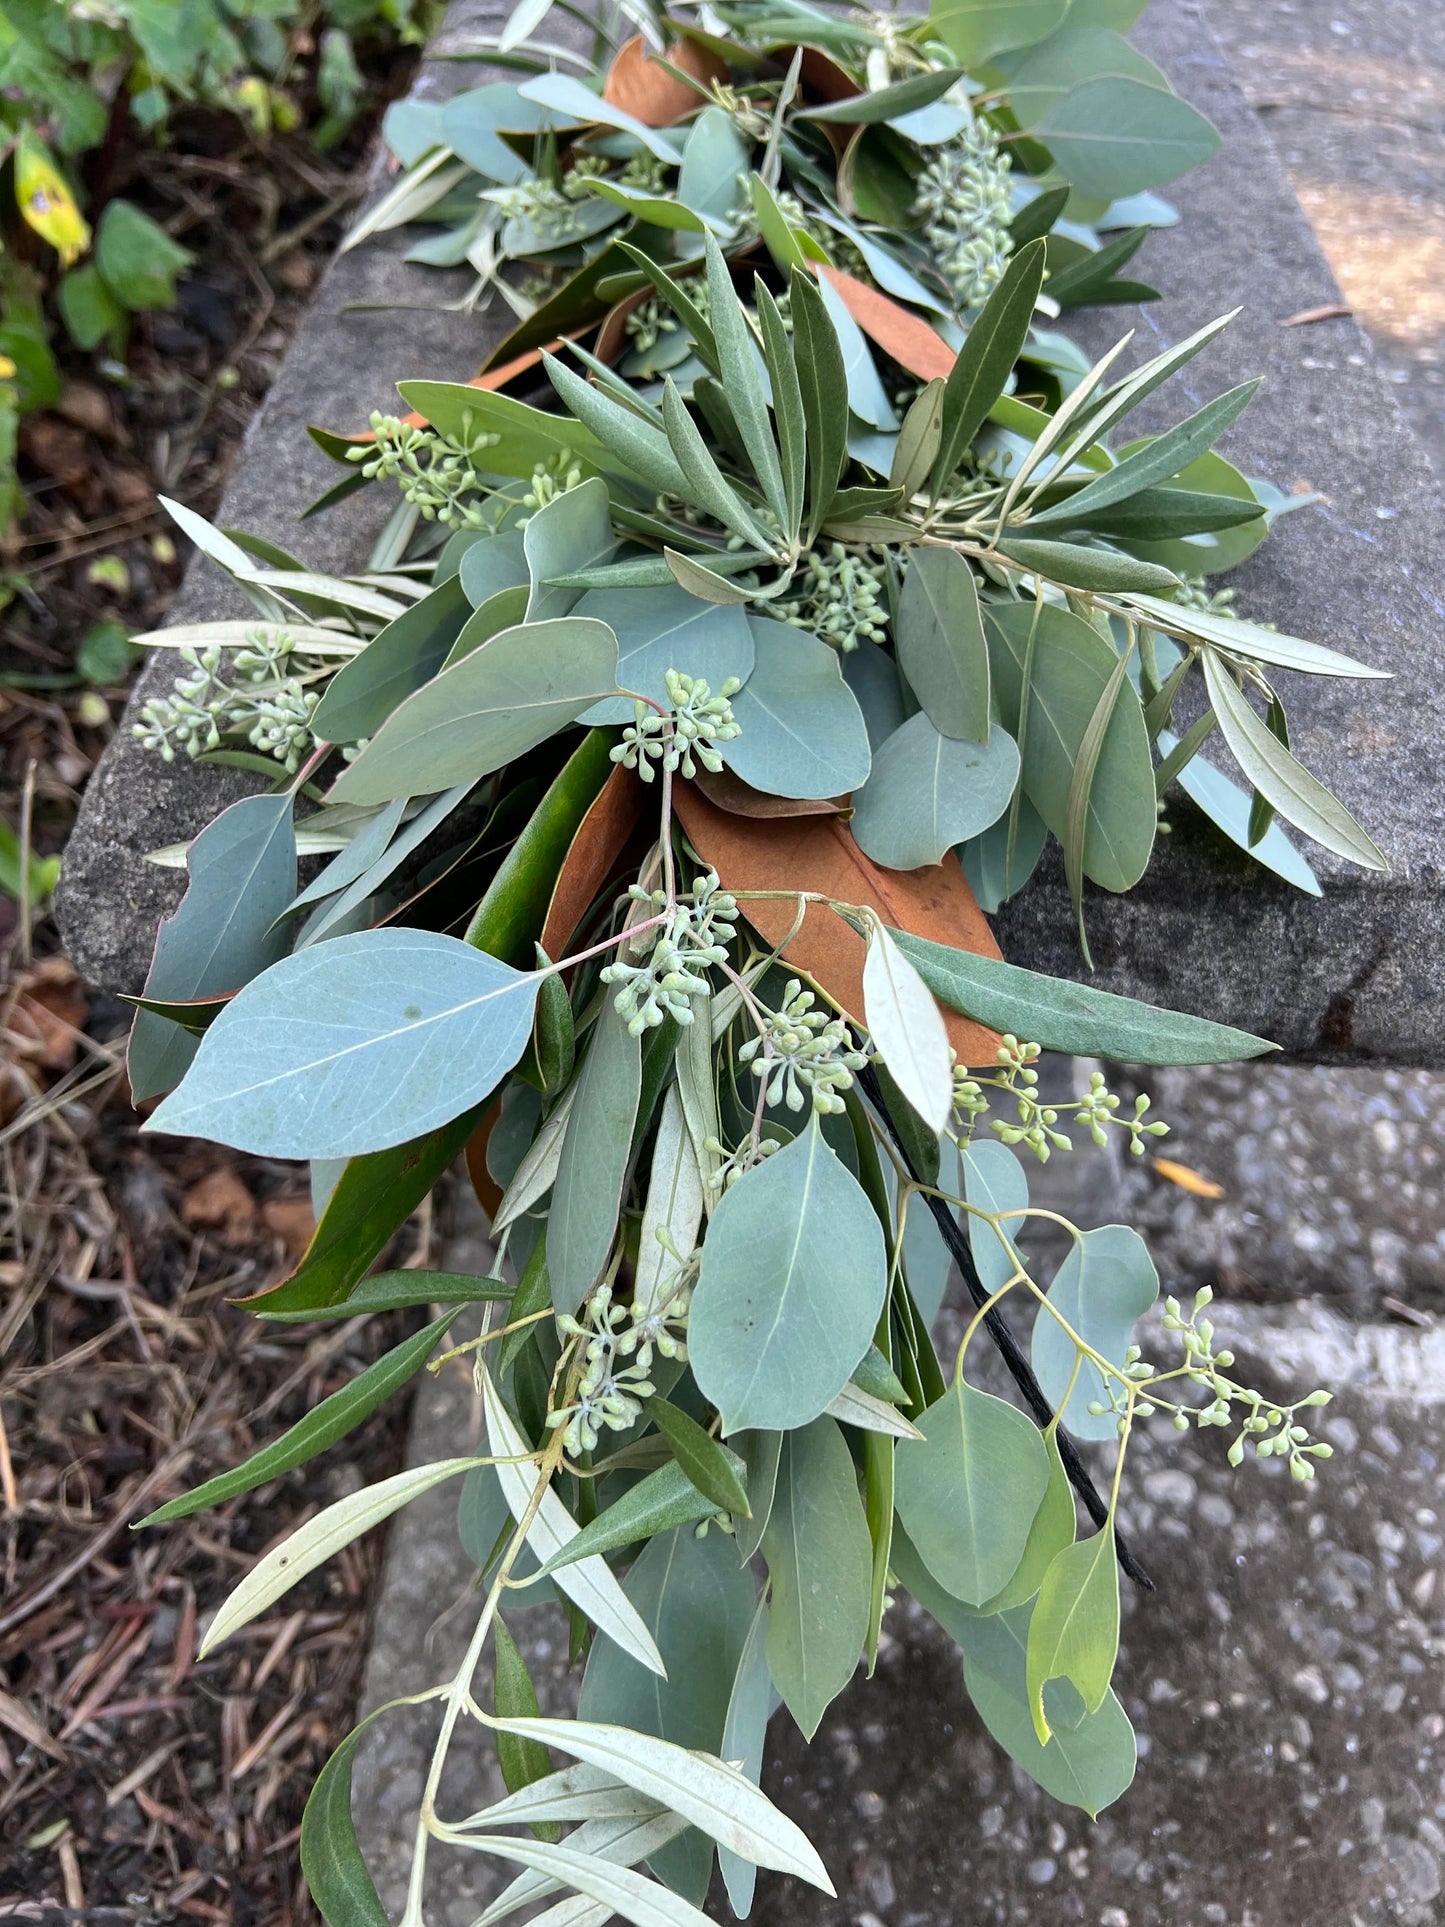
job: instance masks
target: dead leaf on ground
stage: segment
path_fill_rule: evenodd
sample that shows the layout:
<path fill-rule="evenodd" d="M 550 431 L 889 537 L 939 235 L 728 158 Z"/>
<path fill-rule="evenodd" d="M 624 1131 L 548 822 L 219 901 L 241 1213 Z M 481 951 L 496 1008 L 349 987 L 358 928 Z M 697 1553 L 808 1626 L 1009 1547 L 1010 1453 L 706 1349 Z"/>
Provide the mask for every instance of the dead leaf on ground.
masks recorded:
<path fill-rule="evenodd" d="M 1152 1159 L 1152 1167 L 1157 1174 L 1192 1195 L 1207 1199 L 1220 1199 L 1226 1195 L 1224 1187 L 1216 1182 L 1205 1177 L 1187 1165 L 1171 1159 L 1157 1157 Z"/>
<path fill-rule="evenodd" d="M 78 976 L 69 961 L 59 956 L 40 961 L 22 975 L 7 1027 L 5 1042 L 18 1059 L 52 1072 L 64 1072 L 74 1063 L 77 1047 L 76 1033 L 84 1026 L 89 1006 Z"/>
<path fill-rule="evenodd" d="M 261 1215 L 267 1229 L 283 1241 L 292 1260 L 299 1263 L 316 1231 L 316 1220 L 310 1199 L 304 1196 L 271 1198 L 263 1205 Z"/>
<path fill-rule="evenodd" d="M 647 48 L 641 36 L 634 36 L 620 47 L 608 71 L 603 90 L 603 99 L 651 127 L 667 127 L 704 103 L 702 94 L 669 72 Z M 667 47 L 665 59 L 700 82 L 705 87 L 726 74 L 723 61 L 709 50 L 682 40 Z"/>
<path fill-rule="evenodd" d="M 819 263 L 816 272 L 826 277 L 855 321 L 898 365 L 925 382 L 949 375 L 957 355 L 928 324 L 885 295 L 844 271 Z"/>
<path fill-rule="evenodd" d="M 1280 320 L 1278 325 L 1282 327 L 1293 327 L 1307 325 L 1331 319 L 1350 317 L 1354 311 L 1350 306 L 1340 303 L 1330 303 L 1299 311 Z"/>
<path fill-rule="evenodd" d="M 215 1230 L 226 1244 L 246 1243 L 254 1233 L 256 1221 L 256 1204 L 250 1192 L 233 1169 L 221 1165 L 190 1187 L 182 1201 L 181 1215 L 185 1223 L 196 1228 Z"/>
<path fill-rule="evenodd" d="M 941 864 L 913 872 L 886 871 L 866 858 L 840 817 L 765 820 L 727 814 L 686 783 L 675 793 L 674 807 L 700 857 L 718 871 L 724 889 L 731 891 L 809 891 L 877 911 L 890 926 L 979 955 L 1000 958 L 998 947 L 956 858 L 951 853 Z M 826 905 L 812 904 L 783 954 L 790 965 L 806 973 L 856 1024 L 864 1025 L 863 969 L 867 948 L 862 938 Z M 980 1065 L 994 1062 L 999 1036 L 958 1013 L 943 1010 L 950 1041 L 962 1064 Z M 781 943 L 797 921 L 798 903 L 786 897 L 771 901 L 746 901 L 743 913 L 771 945 Z"/>

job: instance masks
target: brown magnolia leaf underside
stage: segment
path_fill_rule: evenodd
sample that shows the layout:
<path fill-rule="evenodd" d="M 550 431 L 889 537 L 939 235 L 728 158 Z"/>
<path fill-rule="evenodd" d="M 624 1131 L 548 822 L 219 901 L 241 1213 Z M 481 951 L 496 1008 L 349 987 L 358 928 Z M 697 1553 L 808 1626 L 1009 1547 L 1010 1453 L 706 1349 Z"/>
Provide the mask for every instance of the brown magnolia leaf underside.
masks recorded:
<path fill-rule="evenodd" d="M 766 820 L 729 814 L 708 801 L 691 783 L 675 792 L 674 808 L 698 854 L 718 872 L 723 887 L 730 891 L 809 891 L 875 910 L 887 924 L 924 938 L 995 959 L 1001 954 L 956 858 L 950 853 L 941 864 L 913 872 L 888 871 L 872 863 L 860 850 L 842 819 L 817 817 Z M 782 951 L 789 964 L 808 975 L 851 1020 L 864 1024 L 863 971 L 867 944 L 838 916 L 823 905 L 809 905 L 799 932 Z M 958 1013 L 943 1010 L 950 1041 L 961 1064 L 980 1066 L 994 1062 L 999 1036 Z M 780 943 L 792 928 L 799 906 L 783 897 L 775 901 L 747 901 L 745 915 L 771 945 Z"/>
<path fill-rule="evenodd" d="M 855 321 L 898 365 L 925 382 L 949 375 L 956 358 L 954 351 L 927 323 L 884 294 L 844 271 L 819 263 L 815 272 L 826 277 Z"/>
<path fill-rule="evenodd" d="M 667 127 L 702 104 L 702 95 L 669 72 L 647 48 L 641 36 L 634 36 L 620 47 L 608 71 L 602 97 L 607 103 L 628 113 L 650 127 Z M 667 47 L 665 59 L 706 86 L 727 76 L 723 61 L 711 51 L 682 40 Z"/>
<path fill-rule="evenodd" d="M 502 1191 L 487 1169 L 486 1158 L 490 1137 L 501 1115 L 501 1103 L 499 1099 L 486 1113 L 467 1142 L 464 1154 L 466 1169 L 475 1195 L 490 1222 L 495 1219 L 502 1200 Z"/>
<path fill-rule="evenodd" d="M 545 952 L 554 961 L 563 956 L 580 924 L 616 865 L 640 817 L 644 791 L 636 773 L 618 765 L 612 771 L 576 831 L 554 885 L 540 941 Z"/>
<path fill-rule="evenodd" d="M 752 787 L 727 767 L 715 773 L 700 767 L 693 781 L 695 785 L 713 804 L 732 814 L 760 818 L 849 815 L 852 807 L 846 797 L 823 799 L 794 799 L 779 797 Z"/>

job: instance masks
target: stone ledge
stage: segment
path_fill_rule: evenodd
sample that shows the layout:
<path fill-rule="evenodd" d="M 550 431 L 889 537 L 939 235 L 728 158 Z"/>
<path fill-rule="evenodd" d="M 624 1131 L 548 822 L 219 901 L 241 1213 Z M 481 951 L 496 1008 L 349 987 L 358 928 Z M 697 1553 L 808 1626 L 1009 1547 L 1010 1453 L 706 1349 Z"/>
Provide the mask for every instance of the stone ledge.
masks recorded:
<path fill-rule="evenodd" d="M 1196 1011 L 1267 1035 L 1300 1058 L 1445 1066 L 1434 948 L 1443 924 L 1438 799 L 1445 789 L 1445 701 L 1435 676 L 1445 590 L 1438 491 L 1353 320 L 1282 329 L 1283 317 L 1338 298 L 1333 279 L 1257 119 L 1242 98 L 1196 0 L 1157 0 L 1138 30 L 1141 43 L 1223 130 L 1222 154 L 1178 186 L 1182 226 L 1152 235 L 1143 260 L 1174 295 L 1134 316 L 1110 309 L 1085 318 L 1089 342 L 1099 346 L 1135 319 L 1150 347 L 1180 338 L 1209 315 L 1245 304 L 1225 339 L 1167 391 L 1172 412 L 1259 371 L 1266 389 L 1226 442 L 1230 457 L 1285 486 L 1306 481 L 1326 495 L 1324 506 L 1286 519 L 1261 555 L 1236 577 L 1250 613 L 1344 647 L 1396 672 L 1395 683 L 1355 686 L 1294 677 L 1289 693 L 1301 752 L 1363 819 L 1395 865 L 1385 880 L 1319 856 L 1323 903 L 1276 884 L 1203 827 L 1181 801 L 1171 842 L 1142 886 L 1122 900 L 1091 891 L 1088 915 L 1099 986 Z M 305 422 L 358 420 L 404 374 L 464 377 L 481 361 L 496 321 L 433 313 L 343 315 L 347 302 L 445 298 L 444 278 L 403 264 L 404 241 L 392 236 L 337 259 L 250 434 L 220 518 L 295 543 L 295 516 L 336 474 L 305 437 Z M 159 763 L 121 729 L 91 781 L 68 855 L 57 908 L 72 957 L 104 987 L 139 989 L 159 918 L 174 906 L 180 878 L 145 863 L 145 851 L 198 830 L 247 779 Z M 1081 975 L 1059 861 L 996 920 L 1001 945 L 1014 961 L 1065 976 Z M 320 568 L 356 566 L 384 508 L 371 492 L 307 526 L 300 544 Z M 191 569 L 174 615 L 200 618 L 236 612 L 207 563 Z M 503 18 L 502 0 L 453 0 L 442 36 L 454 48 L 471 24 Z M 417 86 L 423 96 L 475 80 L 476 69 L 431 62 Z M 167 671 L 158 663 L 141 679 L 133 703 L 157 689 Z"/>

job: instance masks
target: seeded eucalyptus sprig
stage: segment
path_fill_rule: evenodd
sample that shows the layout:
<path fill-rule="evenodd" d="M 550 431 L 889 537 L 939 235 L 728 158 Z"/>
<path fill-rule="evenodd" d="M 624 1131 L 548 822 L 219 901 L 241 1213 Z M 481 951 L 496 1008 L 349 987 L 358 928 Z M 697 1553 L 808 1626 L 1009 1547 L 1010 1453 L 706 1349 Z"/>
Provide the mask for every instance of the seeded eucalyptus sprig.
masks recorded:
<path fill-rule="evenodd" d="M 148 1125 L 311 1163 L 323 1210 L 313 1244 L 259 1315 L 327 1318 L 430 1302 L 434 1321 L 234 1472 L 164 1507 L 166 1517 L 242 1496 L 330 1443 L 424 1366 L 471 1357 L 484 1432 L 476 1453 L 407 1471 L 326 1507 L 244 1578 L 207 1633 L 209 1651 L 354 1537 L 432 1487 L 454 1480 L 480 1602 L 458 1669 L 398 1716 L 430 1720 L 434 1754 L 416 1816 L 410 1923 L 419 1920 L 432 1855 L 481 1852 L 518 1871 L 487 1919 L 558 1894 L 568 1917 L 699 1927 L 715 1857 L 740 1917 L 762 1866 L 832 1888 L 815 1850 L 757 1787 L 773 1700 L 811 1737 L 905 1586 L 963 1647 L 968 1687 L 997 1743 L 1050 1793 L 1096 1814 L 1130 1784 L 1135 1739 L 1115 1694 L 1120 1572 L 1149 1581 L 1114 1524 L 1135 1424 L 1231 1428 L 1228 1459 L 1282 1460 L 1303 1481 L 1328 1454 L 1306 1419 L 1323 1394 L 1280 1403 L 1238 1379 L 1207 1318 L 1164 1306 L 1178 1361 L 1155 1368 L 1133 1335 L 1160 1288 L 1142 1241 L 1124 1226 L 1076 1230 L 1052 1278 L 1034 1275 L 1026 1160 L 1119 1129 L 1137 1152 L 1163 1128 L 1142 1103 L 1124 1117 L 1101 1076 L 1067 1106 L 1036 1095 L 1041 1050 L 1155 1064 L 1223 1062 L 1268 1050 L 1262 1039 L 1005 963 L 980 913 L 1023 885 L 1053 834 L 1081 916 L 1086 885 L 1126 890 L 1152 858 L 1161 793 L 1203 769 L 1215 729 L 1251 784 L 1220 818 L 1282 875 L 1313 882 L 1271 812 L 1366 863 L 1379 853 L 1289 752 L 1277 672 L 1369 676 L 1358 662 L 1241 619 L 1180 575 L 1180 555 L 1221 566 L 1263 538 L 1274 504 L 1212 450 L 1251 392 L 1235 389 L 1152 439 L 1121 442 L 1130 410 L 1215 337 L 1222 323 L 1125 372 L 1123 345 L 1036 407 L 1014 391 L 1054 243 L 1016 245 L 959 347 L 809 249 L 771 163 L 813 140 L 783 76 L 770 100 L 716 101 L 764 150 L 753 201 L 767 248 L 741 271 L 709 229 L 687 261 L 618 243 L 670 363 L 657 380 L 581 342 L 548 353 L 531 395 L 417 380 L 346 461 L 400 495 L 364 571 L 334 578 L 177 514 L 253 604 L 251 620 L 165 631 L 156 643 L 196 652 L 153 736 L 261 764 L 274 786 L 225 810 L 187 849 L 188 894 L 160 934 L 127 1065 L 137 1097 L 163 1097 Z M 781 0 L 788 21 L 867 73 L 861 100 L 912 117 L 944 101 L 935 34 L 960 62 L 1007 63 L 971 8 L 922 26 L 836 22 Z M 392 1236 L 463 1151 L 496 1241 L 487 1276 L 375 1271 Z M 302 1863 L 327 1927 L 382 1919 L 349 1811 L 354 1734 L 324 1768 L 302 1825 Z M 541 1598 L 565 1603 L 583 1673 L 576 1719 L 543 1719 L 512 1624 Z M 449 1745 L 464 1718 L 494 1738 L 508 1797 L 479 1813 L 455 1813 L 442 1795 Z M 297 679 L 306 725 L 241 749 L 254 665 Z M 584 196 L 549 178 L 552 214 L 656 192 L 653 174 L 598 171 Z M 954 1264 L 976 1314 L 950 1362 L 930 1334 Z M 979 1391 L 966 1370 L 979 1338 L 998 1347 L 1021 1404 Z M 1005 1299 L 1034 1312 L 1026 1346 L 999 1313 Z M 1175 709 L 1210 704 L 1176 739 Z M 1079 1442 L 1113 1455 L 1097 1476 Z M 1021 59 L 1016 92 L 1045 84 Z M 299 855 L 328 859 L 303 886 Z"/>

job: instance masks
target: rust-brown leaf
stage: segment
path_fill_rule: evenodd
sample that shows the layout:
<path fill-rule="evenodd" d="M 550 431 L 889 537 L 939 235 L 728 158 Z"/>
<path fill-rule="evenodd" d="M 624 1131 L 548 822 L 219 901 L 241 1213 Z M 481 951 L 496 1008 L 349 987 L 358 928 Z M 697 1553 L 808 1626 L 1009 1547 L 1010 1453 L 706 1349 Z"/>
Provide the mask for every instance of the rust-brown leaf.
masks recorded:
<path fill-rule="evenodd" d="M 541 939 L 542 947 L 553 961 L 560 958 L 613 869 L 641 815 L 642 786 L 635 772 L 616 766 L 579 825 L 560 868 L 548 908 Z"/>
<path fill-rule="evenodd" d="M 862 90 L 857 83 L 833 58 L 820 48 L 806 45 L 803 49 L 799 76 L 805 98 L 812 104 L 824 103 L 829 104 L 856 97 Z M 786 65 L 791 59 L 794 49 L 785 46 L 774 50 L 774 58 Z"/>
<path fill-rule="evenodd" d="M 490 1136 L 501 1115 L 501 1103 L 499 1099 L 487 1112 L 469 1138 L 464 1153 L 466 1168 L 474 1193 L 490 1221 L 495 1219 L 502 1200 L 502 1191 L 487 1169 L 486 1157 Z"/>
<path fill-rule="evenodd" d="M 809 891 L 875 910 L 893 928 L 995 959 L 1001 954 L 955 856 L 917 872 L 894 872 L 877 867 L 861 852 L 841 817 L 816 817 L 766 820 L 729 814 L 708 801 L 691 783 L 675 792 L 674 807 L 700 857 L 715 869 L 727 891 Z M 855 1023 L 864 1023 L 863 974 L 866 946 L 862 938 L 824 905 L 809 905 L 801 928 L 782 953 L 791 965 L 807 974 Z M 962 1064 L 979 1065 L 993 1062 L 999 1041 L 996 1034 L 955 1012 L 943 1011 L 950 1041 Z M 783 941 L 796 919 L 797 904 L 787 899 L 745 902 L 744 913 L 770 944 Z"/>
<path fill-rule="evenodd" d="M 698 91 L 670 73 L 647 48 L 641 36 L 634 36 L 622 45 L 609 68 L 603 90 L 603 99 L 651 127 L 667 127 L 704 103 Z M 727 72 L 721 59 L 710 51 L 685 41 L 672 44 L 666 51 L 666 60 L 706 86 Z"/>
<path fill-rule="evenodd" d="M 845 815 L 851 813 L 847 797 L 827 799 L 791 799 L 778 797 L 756 789 L 727 768 L 715 773 L 699 767 L 694 784 L 712 803 L 733 814 L 757 818 Z"/>
<path fill-rule="evenodd" d="M 855 321 L 899 365 L 925 382 L 948 375 L 956 358 L 954 351 L 927 323 L 881 292 L 853 276 L 824 264 L 817 264 L 818 275 L 826 276 Z"/>

